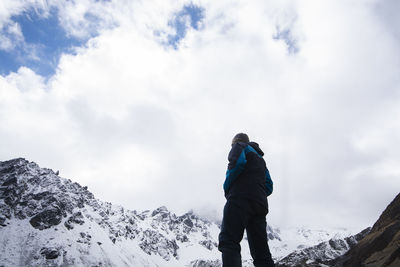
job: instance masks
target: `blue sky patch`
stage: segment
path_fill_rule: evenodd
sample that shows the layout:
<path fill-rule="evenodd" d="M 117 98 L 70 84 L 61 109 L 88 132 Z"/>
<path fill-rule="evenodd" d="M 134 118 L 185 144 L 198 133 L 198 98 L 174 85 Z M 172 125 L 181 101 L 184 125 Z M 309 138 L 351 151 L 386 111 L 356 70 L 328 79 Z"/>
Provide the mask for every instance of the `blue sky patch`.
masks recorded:
<path fill-rule="evenodd" d="M 24 42 L 16 43 L 14 48 L 8 51 L 0 50 L 0 75 L 5 75 L 17 71 L 19 67 L 24 66 L 30 68 L 38 74 L 47 78 L 51 76 L 55 73 L 60 57 L 62 53 L 73 53 L 74 47 L 80 46 L 84 44 L 87 40 L 81 40 L 67 35 L 65 31 L 61 26 L 58 19 L 58 14 L 56 9 L 52 9 L 47 17 L 46 17 L 32 9 L 16 16 L 11 17 L 12 21 L 18 23 L 24 37 Z"/>
<path fill-rule="evenodd" d="M 173 35 L 168 35 L 167 40 L 167 44 L 175 49 L 177 49 L 179 43 L 181 39 L 183 39 L 186 35 L 187 31 L 190 27 L 199 31 L 201 23 L 205 16 L 205 11 L 202 7 L 192 4 L 182 6 L 182 10 L 175 14 L 175 15 L 168 23 L 168 25 L 176 30 L 176 33 Z"/>

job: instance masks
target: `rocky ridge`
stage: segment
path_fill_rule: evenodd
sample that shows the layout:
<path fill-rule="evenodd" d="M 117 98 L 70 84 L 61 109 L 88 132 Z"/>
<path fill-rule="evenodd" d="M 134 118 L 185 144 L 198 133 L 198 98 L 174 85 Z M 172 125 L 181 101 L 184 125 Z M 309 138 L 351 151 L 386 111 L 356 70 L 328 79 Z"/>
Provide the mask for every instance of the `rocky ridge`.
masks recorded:
<path fill-rule="evenodd" d="M 35 163 L 21 158 L 0 163 L 0 227 L 3 233 L 8 233 L 18 224 L 23 232 L 27 232 L 29 241 L 35 242 L 34 237 L 39 242 L 44 241 L 40 248 L 35 251 L 32 247 L 23 247 L 18 249 L 21 254 L 33 256 L 23 262 L 34 266 L 42 266 L 62 258 L 63 264 L 85 264 L 85 262 L 78 262 L 68 256 L 71 254 L 72 240 L 65 242 L 56 242 L 57 236 L 64 235 L 69 232 L 77 236 L 75 244 L 79 244 L 78 253 L 89 252 L 96 246 L 104 246 L 104 237 L 96 234 L 93 228 L 100 229 L 102 234 L 108 237 L 107 241 L 113 244 L 122 244 L 128 240 L 133 241 L 131 245 L 137 249 L 132 251 L 137 253 L 143 257 L 143 253 L 150 256 L 154 255 L 162 259 L 154 262 L 149 262 L 149 266 L 157 266 L 158 262 L 178 261 L 181 256 L 179 250 L 189 244 L 201 250 L 208 251 L 216 248 L 217 242 L 211 233 L 219 231 L 217 225 L 190 212 L 179 216 L 172 213 L 165 207 L 161 207 L 153 211 L 146 211 L 140 212 L 127 210 L 122 207 L 98 200 L 84 187 L 67 179 L 59 177 L 52 169 L 41 168 Z M 14 236 L 2 235 L 0 239 L 3 243 L 1 247 L 0 263 L 4 263 L 8 266 L 20 266 L 16 257 L 4 258 L 11 255 L 4 243 L 10 243 L 12 238 L 24 238 L 13 232 Z M 124 260 L 126 266 L 130 265 L 128 260 Z M 42 235 L 46 230 L 48 235 Z M 109 266 L 116 266 L 114 262 Z"/>
<path fill-rule="evenodd" d="M 383 212 L 377 221 L 376 221 L 371 230 L 359 243 L 346 253 L 343 257 L 336 261 L 336 265 L 339 266 L 343 265 L 344 267 L 357 266 L 365 267 L 370 266 L 378 266 L 393 267 L 400 266 L 400 195 L 399 193 Z"/>

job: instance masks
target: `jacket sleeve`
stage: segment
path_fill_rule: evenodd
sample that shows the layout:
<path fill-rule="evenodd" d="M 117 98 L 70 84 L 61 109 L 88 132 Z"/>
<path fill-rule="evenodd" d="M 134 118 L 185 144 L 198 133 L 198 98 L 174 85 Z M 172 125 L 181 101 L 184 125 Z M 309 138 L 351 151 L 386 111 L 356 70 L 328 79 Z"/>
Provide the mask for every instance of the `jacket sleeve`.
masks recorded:
<path fill-rule="evenodd" d="M 266 182 L 267 196 L 271 195 L 273 191 L 273 182 L 270 175 L 268 168 L 266 168 Z"/>
<path fill-rule="evenodd" d="M 239 143 L 236 143 L 232 148 L 229 154 L 228 159 L 229 163 L 227 168 L 225 181 L 223 187 L 226 195 L 230 188 L 233 183 L 243 170 L 247 162 L 245 153 L 244 146 Z"/>

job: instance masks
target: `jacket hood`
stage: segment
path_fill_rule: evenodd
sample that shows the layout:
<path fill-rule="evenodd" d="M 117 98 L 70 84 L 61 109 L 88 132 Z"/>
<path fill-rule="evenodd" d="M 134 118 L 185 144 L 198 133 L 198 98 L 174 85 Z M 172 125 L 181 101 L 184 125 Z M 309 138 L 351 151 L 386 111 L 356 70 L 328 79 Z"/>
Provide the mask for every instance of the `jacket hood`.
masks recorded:
<path fill-rule="evenodd" d="M 264 153 L 256 142 L 249 142 L 248 144 L 253 148 L 255 149 L 257 153 L 261 156 L 264 156 Z"/>

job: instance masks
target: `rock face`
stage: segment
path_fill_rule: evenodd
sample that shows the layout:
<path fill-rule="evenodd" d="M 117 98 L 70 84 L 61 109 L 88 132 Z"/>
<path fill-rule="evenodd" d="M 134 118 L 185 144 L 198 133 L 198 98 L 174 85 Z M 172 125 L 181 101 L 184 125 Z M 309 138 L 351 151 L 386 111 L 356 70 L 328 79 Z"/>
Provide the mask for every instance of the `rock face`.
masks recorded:
<path fill-rule="evenodd" d="M 52 226 L 58 225 L 61 221 L 62 217 L 61 210 L 57 207 L 49 207 L 32 217 L 29 222 L 35 228 L 41 230 L 49 228 Z"/>
<path fill-rule="evenodd" d="M 359 243 L 346 254 L 338 264 L 339 266 L 342 262 L 344 267 L 357 266 L 378 266 L 395 267 L 400 266 L 400 193 L 396 197 L 383 212 L 377 221 L 373 226 L 369 234 L 362 239 Z"/>
<path fill-rule="evenodd" d="M 56 259 L 59 255 L 60 257 L 60 251 L 58 249 L 54 248 L 47 248 L 45 247 L 40 250 L 40 254 L 42 254 L 47 259 Z"/>
<path fill-rule="evenodd" d="M 206 255 L 210 252 L 215 261 L 219 256 L 216 237 L 219 231 L 219 226 L 190 212 L 177 216 L 165 207 L 161 207 L 153 211 L 140 212 L 128 210 L 94 198 L 93 194 L 79 184 L 60 177 L 50 169 L 40 168 L 36 163 L 20 158 L 0 163 L 0 266 L 182 266 L 198 259 L 198 255 Z M 191 251 L 198 251 L 197 255 Z"/>

